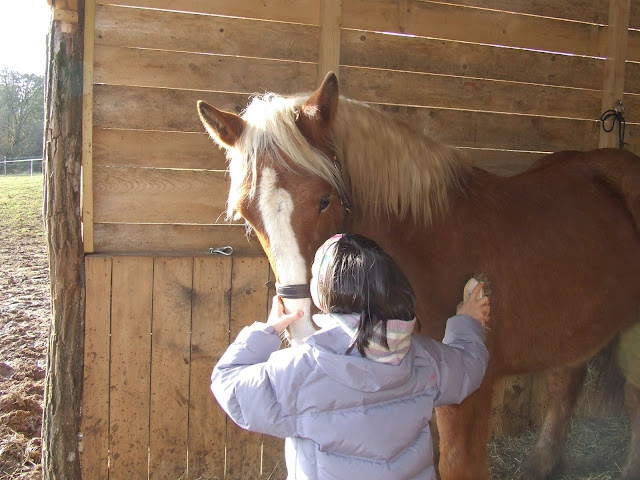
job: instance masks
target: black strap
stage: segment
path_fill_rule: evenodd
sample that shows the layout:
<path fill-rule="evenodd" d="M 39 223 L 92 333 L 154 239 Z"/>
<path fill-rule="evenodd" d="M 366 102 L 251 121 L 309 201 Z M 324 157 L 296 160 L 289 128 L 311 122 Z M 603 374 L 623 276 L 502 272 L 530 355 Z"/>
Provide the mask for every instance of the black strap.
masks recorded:
<path fill-rule="evenodd" d="M 606 111 L 602 114 L 600 119 L 602 123 L 603 130 L 608 133 L 614 130 L 616 122 L 618 122 L 618 148 L 623 149 L 625 144 L 624 139 L 626 124 L 625 120 L 623 115 L 624 109 L 621 102 L 618 102 L 615 109 Z M 609 118 L 613 118 L 610 128 L 607 128 L 605 123 Z"/>
<path fill-rule="evenodd" d="M 277 295 L 283 298 L 292 299 L 303 299 L 311 297 L 310 292 L 310 285 L 308 284 L 282 285 L 274 284 Z M 267 286 L 270 287 L 273 285 L 272 282 L 267 282 Z"/>

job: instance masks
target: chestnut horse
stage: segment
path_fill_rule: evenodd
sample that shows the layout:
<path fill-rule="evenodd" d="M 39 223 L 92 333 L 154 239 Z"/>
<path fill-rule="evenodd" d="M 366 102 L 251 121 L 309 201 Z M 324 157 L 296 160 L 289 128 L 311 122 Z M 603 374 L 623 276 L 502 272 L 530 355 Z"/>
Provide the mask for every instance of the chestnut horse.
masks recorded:
<path fill-rule="evenodd" d="M 486 338 L 491 360 L 482 387 L 460 405 L 442 407 L 436 412 L 440 441 L 439 469 L 442 480 L 489 479 L 487 452 L 491 398 L 494 382 L 503 375 L 548 370 L 549 404 L 539 437 L 523 469 L 522 478 L 545 478 L 560 463 L 569 417 L 585 374 L 585 362 L 639 320 L 640 294 L 640 158 L 625 151 L 563 152 L 547 156 L 523 173 L 505 179 L 472 166 L 457 149 L 439 143 L 426 134 L 363 103 L 339 96 L 337 76 L 330 73 L 315 94 L 289 97 L 268 94 L 254 99 L 241 117 L 198 101 L 199 116 L 214 141 L 227 151 L 231 181 L 227 215 L 242 217 L 257 235 L 280 284 L 291 285 L 308 284 L 315 249 L 332 234 L 346 229 L 373 238 L 401 265 L 415 289 L 423 334 L 442 340 L 446 319 L 453 314 L 464 284 L 473 272 L 485 272 L 492 284 L 492 318 Z M 633 422 L 632 443 L 623 479 L 640 479 L 640 385 L 626 382 L 626 399 Z M 305 298 L 285 301 L 286 309 L 304 309 L 307 315 L 290 328 L 293 345 L 315 330 L 309 316 L 311 300 Z"/>

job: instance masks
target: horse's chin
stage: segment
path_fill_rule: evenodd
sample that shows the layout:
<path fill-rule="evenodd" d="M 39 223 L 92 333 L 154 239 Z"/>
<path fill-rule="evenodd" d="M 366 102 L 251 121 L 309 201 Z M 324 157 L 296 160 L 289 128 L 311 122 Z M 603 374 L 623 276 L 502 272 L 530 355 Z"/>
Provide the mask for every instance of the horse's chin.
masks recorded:
<path fill-rule="evenodd" d="M 302 345 L 307 337 L 315 333 L 316 329 L 311 319 L 311 299 L 283 299 L 285 313 L 291 313 L 300 310 L 304 311 L 304 316 L 297 320 L 288 327 L 285 335 L 290 344 L 295 347 Z"/>

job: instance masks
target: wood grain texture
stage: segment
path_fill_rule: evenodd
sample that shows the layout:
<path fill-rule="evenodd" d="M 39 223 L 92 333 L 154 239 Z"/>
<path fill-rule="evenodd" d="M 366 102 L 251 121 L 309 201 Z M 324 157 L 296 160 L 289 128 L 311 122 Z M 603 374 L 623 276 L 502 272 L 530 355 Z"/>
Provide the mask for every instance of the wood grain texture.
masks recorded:
<path fill-rule="evenodd" d="M 587 119 L 600 118 L 601 96 L 599 91 L 544 86 L 439 75 L 429 75 L 371 69 L 343 67 L 341 77 L 342 91 L 345 95 L 369 102 L 383 101 L 392 104 L 435 107 L 482 111 Z"/>
<path fill-rule="evenodd" d="M 447 0 L 447 3 L 480 8 L 539 16 L 575 21 L 599 24 L 607 24 L 608 18 L 609 0 L 573 0 L 570 2 L 558 2 L 555 0 Z"/>
<path fill-rule="evenodd" d="M 226 17 L 144 9 L 121 8 L 109 5 L 99 5 L 96 12 L 95 38 L 98 45 L 104 45 L 216 54 L 309 62 L 317 62 L 319 28 L 314 26 L 277 22 L 269 22 Z"/>
<path fill-rule="evenodd" d="M 293 3 L 289 0 L 271 0 L 267 2 L 260 0 L 217 0 L 213 2 L 209 0 L 109 0 L 109 4 L 167 10 L 241 17 L 277 21 L 318 25 L 319 7 L 319 0 L 297 0 Z"/>
<path fill-rule="evenodd" d="M 602 86 L 604 63 L 602 59 L 513 49 L 419 37 L 389 35 L 381 33 L 352 30 L 343 30 L 341 38 L 341 61 L 343 65 L 439 74 L 482 79 L 489 79 L 557 86 L 566 86 L 600 90 Z"/>
<path fill-rule="evenodd" d="M 153 257 L 118 257 L 113 260 L 111 317 L 112 323 L 111 340 L 110 403 L 110 480 L 116 480 L 148 477 L 149 420 L 151 341 Z"/>
<path fill-rule="evenodd" d="M 202 254 L 207 253 L 210 247 L 232 246 L 236 255 L 263 256 L 264 252 L 256 237 L 252 235 L 248 240 L 244 225 L 190 225 L 168 224 L 105 224 L 99 223 L 95 225 L 96 235 L 96 250 L 103 253 L 124 254 L 147 254 L 151 253 L 180 254 Z"/>
<path fill-rule="evenodd" d="M 243 111 L 250 96 L 246 94 L 228 94 L 217 92 L 191 91 L 185 90 L 119 86 L 110 85 L 94 85 L 94 127 L 148 130 L 177 131 L 205 133 L 204 129 L 197 114 L 196 105 L 198 100 L 203 100 L 221 109 L 236 112 Z"/>
<path fill-rule="evenodd" d="M 138 223 L 179 223 L 212 224 L 224 221 L 228 191 L 228 181 L 223 172 L 209 171 L 121 168 L 96 167 L 94 171 L 95 213 L 95 222 Z"/>
<path fill-rule="evenodd" d="M 230 339 L 234 340 L 241 329 L 255 321 L 265 321 L 267 312 L 267 289 L 264 284 L 268 280 L 269 270 L 267 258 L 234 258 L 232 278 L 230 335 Z M 227 434 L 226 443 L 235 447 L 227 450 L 227 477 L 236 480 L 261 477 L 261 467 L 262 435 L 246 431 L 229 421 L 227 427 Z"/>
<path fill-rule="evenodd" d="M 404 121 L 420 129 L 425 129 L 434 137 L 443 142 L 456 146 L 465 147 L 548 152 L 576 149 L 589 150 L 597 147 L 600 122 L 596 121 L 562 119 L 520 115 L 514 115 L 427 108 L 418 108 L 382 105 L 381 109 Z"/>
<path fill-rule="evenodd" d="M 223 478 L 225 469 L 225 443 L 227 416 L 217 403 L 210 389 L 210 379 L 212 370 L 229 343 L 232 257 L 196 257 L 194 261 L 193 284 L 190 397 L 189 406 L 189 475 L 196 479 L 206 475 Z"/>
<path fill-rule="evenodd" d="M 154 261 L 153 278 L 153 310 L 151 356 L 150 431 L 149 464 L 149 479 L 180 478 L 187 470 L 190 364 L 190 348 L 193 257 L 155 257 Z"/>
<path fill-rule="evenodd" d="M 95 128 L 93 134 L 93 163 L 97 166 L 118 166 L 214 170 L 225 171 L 227 167 L 227 162 L 224 152 L 220 150 L 206 134 L 187 132 L 171 132 L 140 130 L 130 130 Z"/>
<path fill-rule="evenodd" d="M 402 2 L 381 0 L 343 0 L 342 27 L 347 28 L 385 32 L 398 32 L 434 38 L 556 52 L 561 52 L 598 57 L 602 57 L 606 51 L 606 28 L 599 25 L 571 22 L 527 15 L 516 15 L 506 12 L 477 9 L 432 2 L 408 2 L 409 11 L 401 11 Z"/>
<path fill-rule="evenodd" d="M 316 64 L 218 55 L 212 55 L 106 46 L 97 46 L 95 52 L 94 76 L 97 83 L 116 85 L 128 85 L 176 89 L 211 90 L 243 94 L 262 93 L 276 88 L 282 93 L 293 93 L 303 90 L 312 90 L 316 80 Z"/>
<path fill-rule="evenodd" d="M 84 370 L 82 412 L 83 451 L 81 465 L 83 478 L 99 480 L 108 480 L 109 424 L 109 364 L 111 313 L 111 257 L 87 256 L 85 260 L 86 294 L 84 351 Z"/>

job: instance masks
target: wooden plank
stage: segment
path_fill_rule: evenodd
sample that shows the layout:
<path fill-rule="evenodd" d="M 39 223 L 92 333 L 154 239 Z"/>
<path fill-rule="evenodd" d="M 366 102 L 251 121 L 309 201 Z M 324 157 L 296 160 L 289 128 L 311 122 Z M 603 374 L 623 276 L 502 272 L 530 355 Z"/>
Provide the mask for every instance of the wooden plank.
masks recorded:
<path fill-rule="evenodd" d="M 617 101 L 623 101 L 624 83 L 624 77 L 629 19 L 630 0 L 612 0 L 610 5 L 608 35 L 607 57 L 605 63 L 605 72 L 603 86 L 601 110 L 603 112 L 614 108 Z M 599 144 L 600 148 L 617 147 L 619 142 L 616 131 L 607 132 L 601 128 Z"/>
<path fill-rule="evenodd" d="M 133 6 L 158 9 L 230 16 L 286 22 L 318 25 L 319 11 L 318 0 L 297 0 L 293 3 L 289 0 L 271 0 L 267 2 L 260 0 L 217 0 L 213 2 L 209 0 L 106 0 L 102 2 L 114 5 Z"/>
<path fill-rule="evenodd" d="M 112 261 L 110 257 L 87 256 L 85 260 L 86 292 L 83 396 L 82 405 L 82 418 L 83 450 L 81 462 L 82 476 L 87 479 L 108 480 L 109 420 L 109 369 L 111 286 L 111 267 Z"/>
<path fill-rule="evenodd" d="M 320 0 L 320 43 L 317 72 L 317 84 L 320 84 L 328 72 L 332 71 L 339 76 L 340 56 L 340 44 L 341 18 L 342 0 Z"/>
<path fill-rule="evenodd" d="M 282 93 L 295 93 L 302 90 L 310 90 L 314 87 L 316 79 L 316 64 L 224 56 L 199 54 L 119 47 L 97 46 L 95 53 L 95 82 L 108 84 L 198 90 L 212 90 L 244 94 L 261 93 L 277 88 Z"/>
<path fill-rule="evenodd" d="M 206 171 L 153 169 L 96 167 L 94 170 L 95 222 L 138 223 L 180 223 L 211 224 L 220 222 L 224 220 L 226 209 L 226 202 L 229 188 L 224 172 L 214 171 Z"/>
<path fill-rule="evenodd" d="M 191 358 L 191 372 L 189 414 L 189 478 L 212 477 L 223 478 L 225 469 L 225 444 L 227 416 L 214 399 L 210 389 L 210 379 L 212 370 L 229 343 L 230 302 L 232 257 L 198 257 L 194 258 Z"/>
<path fill-rule="evenodd" d="M 389 35 L 381 33 L 344 29 L 341 35 L 341 64 L 348 66 L 355 66 L 440 74 L 464 77 L 480 78 L 559 86 L 567 86 L 600 90 L 602 86 L 604 63 L 602 59 L 546 53 L 417 37 Z"/>
<path fill-rule="evenodd" d="M 284 439 L 267 435 L 263 435 L 263 443 L 262 466 L 261 465 L 262 476 L 268 479 L 278 480 L 287 478 L 287 471 L 284 456 Z M 270 314 L 272 304 L 271 300 L 275 294 L 275 289 L 269 288 L 267 292 L 267 307 Z M 269 267 L 269 281 L 276 281 L 275 275 Z M 280 348 L 286 348 L 284 345 Z"/>
<path fill-rule="evenodd" d="M 197 100 L 203 100 L 221 109 L 239 112 L 243 110 L 248 102 L 249 95 L 243 94 L 229 94 L 210 92 L 102 85 L 94 85 L 94 127 L 151 130 L 194 132 L 204 133 L 204 129 L 197 114 L 196 106 Z"/>
<path fill-rule="evenodd" d="M 519 115 L 512 115 L 454 110 L 381 105 L 381 109 L 421 130 L 425 129 L 433 137 L 442 142 L 461 147 L 488 148 L 493 149 L 534 151 L 589 150 L 597 147 L 600 121 L 575 120 Z"/>
<path fill-rule="evenodd" d="M 342 24 L 343 28 L 384 32 L 398 32 L 434 38 L 494 45 L 500 45 L 546 51 L 570 53 L 580 55 L 603 57 L 606 50 L 606 29 L 602 26 L 487 10 L 474 9 L 448 4 L 422 1 L 408 3 L 408 13 L 399 7 L 403 2 L 382 0 L 343 0 L 343 11 Z"/>
<path fill-rule="evenodd" d="M 153 257 L 115 257 L 113 261 L 112 290 L 111 366 L 110 377 L 110 480 L 138 478 L 146 478 L 148 474 L 149 425 L 151 332 L 153 266 Z"/>
<path fill-rule="evenodd" d="M 241 329 L 255 321 L 265 321 L 267 312 L 267 290 L 264 284 L 268 279 L 269 269 L 267 258 L 256 258 L 240 257 L 234 259 L 233 265 L 231 299 L 230 339 L 235 339 Z M 230 448 L 227 449 L 226 478 L 239 479 L 257 478 L 262 474 L 261 469 L 262 435 L 246 431 L 229 421 L 228 423 L 226 443 Z"/>
<path fill-rule="evenodd" d="M 95 0 L 87 0 L 85 4 L 84 21 L 84 49 L 83 62 L 82 135 L 82 216 L 83 227 L 82 232 L 84 253 L 90 253 L 94 251 L 93 226 L 93 211 L 92 142 L 93 120 L 93 96 L 94 34 Z"/>
<path fill-rule="evenodd" d="M 97 166 L 116 166 L 193 169 L 226 170 L 227 162 L 224 152 L 217 147 L 207 134 L 183 132 L 173 132 L 95 128 L 93 134 L 93 164 Z"/>
<path fill-rule="evenodd" d="M 640 94 L 640 63 L 630 62 L 626 62 L 625 69 L 624 91 L 627 93 Z"/>
<path fill-rule="evenodd" d="M 119 46 L 229 55 L 310 62 L 317 62 L 319 29 L 315 26 L 261 21 L 206 15 L 195 15 L 189 13 L 127 8 L 105 5 L 99 5 L 96 11 L 96 44 L 101 45 Z"/>
<path fill-rule="evenodd" d="M 624 148 L 640 156 L 640 124 L 627 124 L 626 130 L 625 142 L 629 144 Z"/>
<path fill-rule="evenodd" d="M 595 120 L 589 121 L 519 115 L 511 115 L 432 108 L 419 108 L 404 106 L 383 105 L 379 108 L 399 117 L 411 124 L 429 127 L 433 134 L 442 141 L 459 146 L 514 150 L 539 151 L 554 151 L 570 149 L 585 149 L 597 148 L 600 124 Z M 96 86 L 95 123 L 101 126 L 163 130 L 204 131 L 191 106 L 200 97 L 218 107 L 233 110 L 233 102 L 244 105 L 239 96 L 200 93 L 184 91 L 122 87 Z"/>
<path fill-rule="evenodd" d="M 640 0 L 632 0 L 631 4 L 630 15 L 630 20 L 629 27 L 636 30 L 640 30 Z"/>
<path fill-rule="evenodd" d="M 517 13 L 568 20 L 599 24 L 606 24 L 608 20 L 609 0 L 573 0 L 570 2 L 559 2 L 556 0 L 447 0 L 447 3 L 463 6 L 468 6 Z"/>
<path fill-rule="evenodd" d="M 236 255 L 252 255 L 263 256 L 264 252 L 256 237 L 252 236 L 247 240 L 244 225 L 186 225 L 164 224 L 107 224 L 97 223 L 95 227 L 96 231 L 96 251 L 123 254 L 143 254 L 154 253 L 171 254 L 181 253 L 202 254 L 207 253 L 210 247 L 232 246 Z"/>
<path fill-rule="evenodd" d="M 480 149 L 465 149 L 463 150 L 474 166 L 481 168 L 495 174 L 503 176 L 510 176 L 520 173 L 528 168 L 545 154 L 540 152 L 519 152 L 498 150 Z"/>
<path fill-rule="evenodd" d="M 599 91 L 556 87 L 549 87 L 536 85 L 445 76 L 347 67 L 342 67 L 341 81 L 342 91 L 345 95 L 369 102 L 382 101 L 393 104 L 436 107 L 508 113 L 512 113 L 585 119 L 595 119 L 600 117 L 601 95 Z"/>
<path fill-rule="evenodd" d="M 627 57 L 627 61 L 640 62 L 640 30 L 629 30 L 628 35 Z"/>
<path fill-rule="evenodd" d="M 190 354 L 191 306 L 193 263 L 193 257 L 155 257 L 153 273 L 153 303 L 151 369 L 149 479 L 179 478 L 187 472 Z"/>

